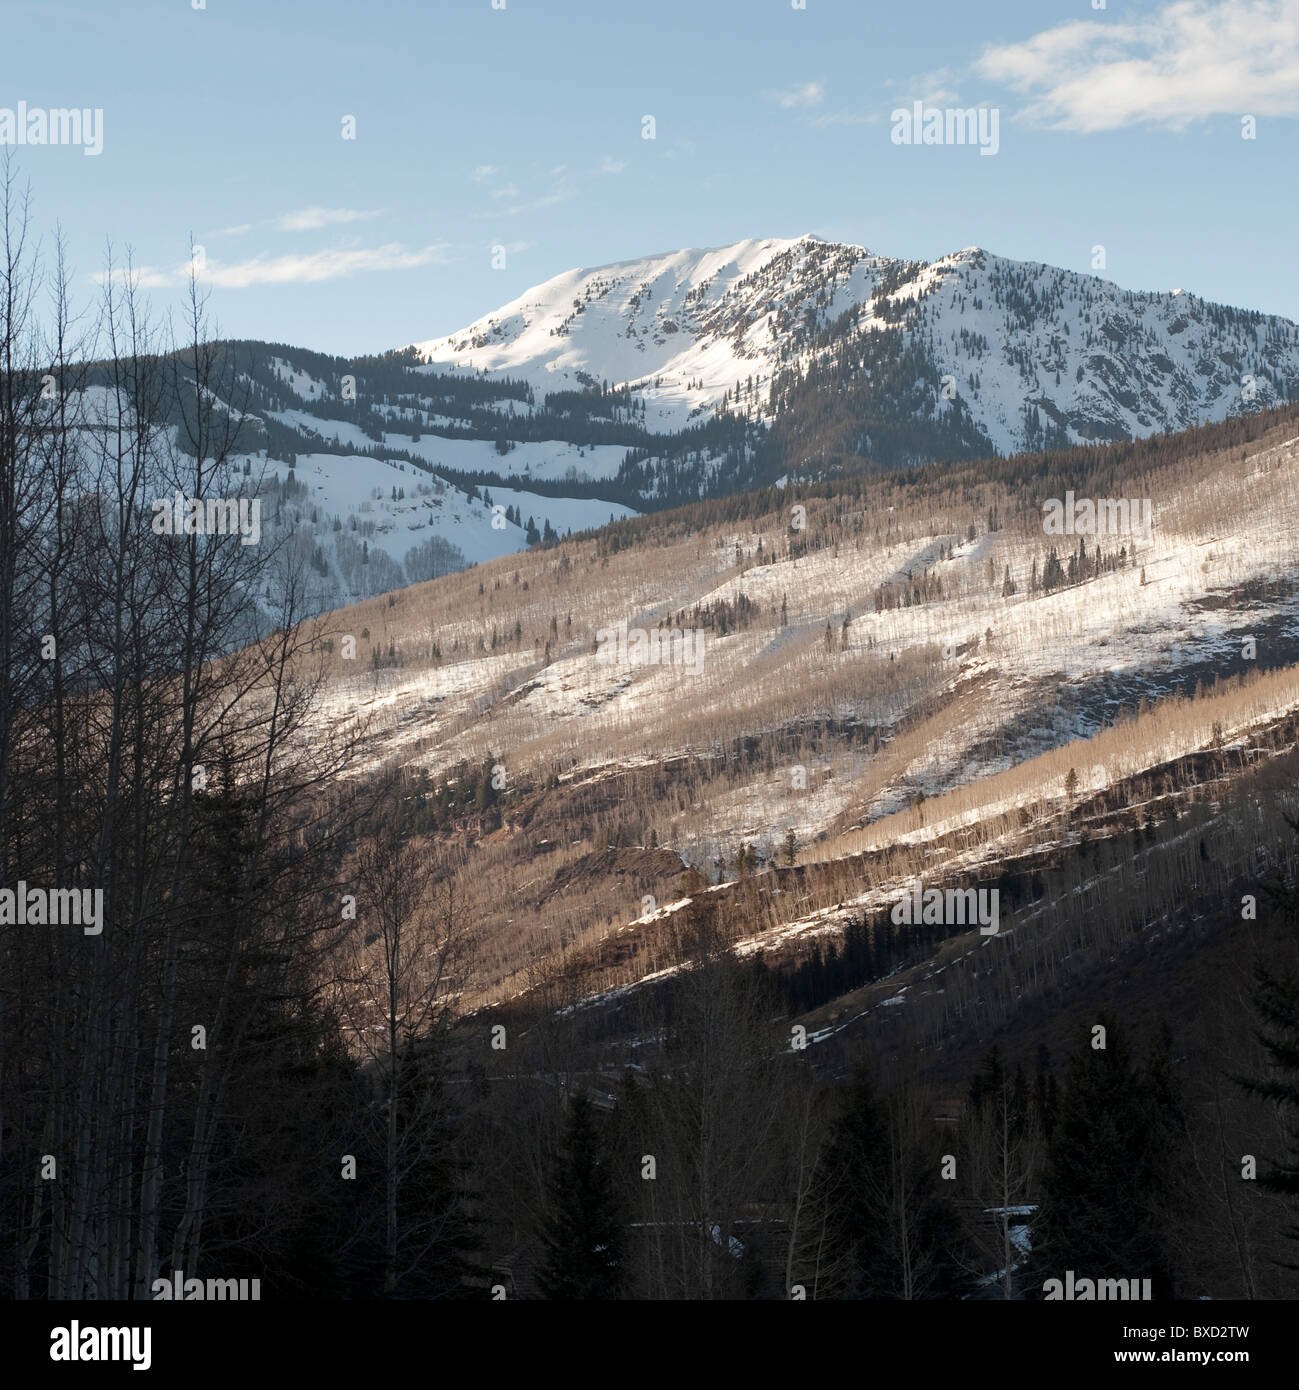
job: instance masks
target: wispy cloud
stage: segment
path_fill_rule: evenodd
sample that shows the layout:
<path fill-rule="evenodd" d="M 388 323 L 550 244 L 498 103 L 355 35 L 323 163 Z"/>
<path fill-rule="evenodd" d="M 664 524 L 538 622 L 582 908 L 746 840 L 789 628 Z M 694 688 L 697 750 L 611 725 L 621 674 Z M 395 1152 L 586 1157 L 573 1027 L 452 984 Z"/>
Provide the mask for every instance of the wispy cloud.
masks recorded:
<path fill-rule="evenodd" d="M 542 210 L 566 202 L 575 196 L 577 185 L 576 179 L 562 165 L 559 170 L 551 172 L 548 184 L 543 183 L 539 191 L 526 195 L 514 182 L 492 191 L 491 198 L 498 205 L 487 211 L 479 212 L 475 216 L 495 218 L 502 215 L 511 217 Z"/>
<path fill-rule="evenodd" d="M 1031 98 L 1019 118 L 1053 128 L 1089 133 L 1146 124 L 1177 130 L 1215 115 L 1299 116 L 1299 0 L 1177 0 L 1149 17 L 1129 22 L 1071 21 L 1043 31 L 1025 41 L 988 47 L 974 63 L 974 71 Z"/>
<path fill-rule="evenodd" d="M 950 68 L 944 67 L 915 75 L 909 78 L 888 80 L 885 85 L 890 92 L 911 102 L 918 100 L 928 106 L 944 107 L 959 104 L 960 100 L 956 76 Z"/>
<path fill-rule="evenodd" d="M 908 103 L 919 99 L 929 106 L 947 106 L 958 101 L 953 75 L 947 67 L 903 79 L 891 79 L 885 82 L 885 89 L 895 100 L 904 96 Z M 813 128 L 822 129 L 840 126 L 853 127 L 879 124 L 886 118 L 883 109 L 859 110 L 827 111 L 813 117 L 808 122 Z"/>
<path fill-rule="evenodd" d="M 188 275 L 189 261 L 183 267 L 171 272 L 152 266 L 117 267 L 110 271 L 95 272 L 91 277 L 94 282 L 101 285 L 111 281 L 120 286 L 134 286 L 139 289 L 148 289 L 168 287 L 178 284 Z"/>
<path fill-rule="evenodd" d="M 275 219 L 275 226 L 281 231 L 298 231 L 315 230 L 330 226 L 374 220 L 384 215 L 385 210 L 360 210 L 341 208 L 327 208 L 315 206 L 284 214 Z"/>
<path fill-rule="evenodd" d="M 234 289 L 247 288 L 259 285 L 317 283 L 363 273 L 409 269 L 433 263 L 450 263 L 449 246 L 443 242 L 411 250 L 396 242 L 373 248 L 336 248 L 307 253 L 272 256 L 263 254 L 238 262 L 225 263 L 209 257 L 196 278 L 215 287 Z M 160 288 L 177 286 L 186 282 L 191 274 L 191 264 L 187 261 L 169 271 L 150 266 L 136 268 L 133 277 L 140 288 Z M 108 274 L 102 272 L 93 277 L 102 284 Z"/>
<path fill-rule="evenodd" d="M 473 215 L 482 220 L 520 216 L 541 211 L 570 201 L 595 178 L 620 175 L 627 168 L 626 161 L 606 155 L 597 165 L 574 168 L 562 163 L 543 169 L 534 164 L 516 178 L 507 179 L 483 190 L 492 205 L 478 209 Z M 474 172 L 474 182 L 483 183 L 503 171 L 495 165 L 480 165 Z"/>
<path fill-rule="evenodd" d="M 330 249 L 311 253 L 271 257 L 261 256 L 229 266 L 209 261 L 203 277 L 218 287 L 243 288 L 263 284 L 315 283 L 362 273 L 410 269 L 433 263 L 445 264 L 450 261 L 447 244 L 442 243 L 409 250 L 397 242 L 374 248 Z"/>
<path fill-rule="evenodd" d="M 825 98 L 825 85 L 819 81 L 811 81 L 783 91 L 771 93 L 771 97 L 783 108 L 787 109 L 812 107 L 820 104 Z"/>
<path fill-rule="evenodd" d="M 472 214 L 479 219 L 495 219 L 503 216 L 512 217 L 544 209 L 567 201 L 575 195 L 578 177 L 571 173 L 566 164 L 555 165 L 545 173 L 539 172 L 534 163 L 531 173 L 517 178 L 506 178 L 483 190 L 493 205 L 479 210 Z M 485 184 L 504 174 L 500 166 L 483 164 L 476 167 L 471 174 L 472 182 Z M 594 172 L 608 173 L 619 172 L 622 166 L 610 167 L 614 162 L 606 158 L 604 165 Z"/>

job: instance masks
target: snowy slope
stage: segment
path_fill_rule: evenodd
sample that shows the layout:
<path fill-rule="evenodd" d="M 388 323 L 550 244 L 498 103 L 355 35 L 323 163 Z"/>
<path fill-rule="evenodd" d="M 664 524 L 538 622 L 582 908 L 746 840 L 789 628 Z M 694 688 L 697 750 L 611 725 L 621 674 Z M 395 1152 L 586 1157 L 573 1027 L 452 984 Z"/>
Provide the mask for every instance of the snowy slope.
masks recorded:
<path fill-rule="evenodd" d="M 1299 593 L 1280 593 L 1262 610 L 1223 600 L 1267 576 L 1293 574 L 1299 557 L 1297 439 L 1271 445 L 1243 474 L 1226 458 L 1213 480 L 1214 507 L 1201 510 L 1197 492 L 1165 499 L 1153 539 L 1122 568 L 1050 593 L 1030 589 L 1030 566 L 1040 559 L 1041 537 L 992 532 L 962 545 L 941 530 L 884 545 L 828 548 L 754 564 L 757 535 L 726 529 L 703 548 L 691 537 L 651 567 L 640 553 L 546 599 L 541 578 L 558 564 L 552 554 L 531 559 L 532 596 L 518 608 L 526 632 L 543 632 L 553 611 L 571 610 L 575 626 L 542 670 L 516 655 L 513 681 L 498 689 L 500 659 L 466 655 L 428 670 L 409 668 L 392 677 L 409 696 L 445 701 L 436 720 L 393 731 L 384 751 L 400 757 L 403 741 L 433 771 L 506 742 L 521 766 L 534 748 L 542 764 L 561 744 L 586 769 L 684 750 L 710 726 L 729 730 L 811 712 L 886 727 L 903 717 L 906 699 L 863 694 L 889 665 L 928 651 L 934 664 L 925 681 L 967 696 L 956 703 L 950 726 L 936 720 L 905 754 L 845 754 L 829 778 L 797 791 L 766 769 L 708 808 L 709 833 L 774 853 L 790 825 L 804 843 L 852 805 L 868 820 L 907 806 L 917 791 L 933 796 L 1102 727 L 1115 713 L 1113 685 L 1151 696 L 1175 688 L 1191 669 L 1230 670 L 1245 637 L 1272 619 L 1292 634 L 1275 636 L 1273 656 L 1299 638 Z M 592 634 L 619 618 L 649 628 L 663 616 L 745 595 L 765 617 L 748 629 L 706 638 L 702 673 L 694 677 L 668 666 L 604 664 L 593 652 Z M 502 616 L 476 614 L 455 605 L 418 639 L 469 654 Z M 872 600 L 879 584 L 923 568 L 941 577 L 943 594 L 920 605 L 878 609 Z M 1051 723 L 1039 722 L 1044 691 L 1076 690 Z M 344 703 L 359 708 L 376 678 L 358 671 Z M 823 639 L 828 620 L 837 631 L 845 613 L 853 614 L 849 632 L 829 655 Z M 989 565 L 998 577 L 1009 568 L 1017 591 L 1007 596 L 988 584 Z M 481 700 L 494 690 L 495 716 L 483 722 Z M 748 558 L 742 574 L 731 563 L 738 545 Z M 766 532 L 766 552 L 780 545 L 780 531 Z M 440 747 L 439 725 L 451 735 Z"/>
<path fill-rule="evenodd" d="M 896 326 L 904 344 L 922 352 L 933 376 L 929 412 L 936 417 L 960 400 L 988 443 L 999 452 L 1173 430 L 1278 403 L 1299 382 L 1299 329 L 1287 320 L 1214 305 L 1185 292 L 1133 293 L 1095 276 L 997 257 L 974 246 L 926 265 L 871 254 L 862 247 L 804 238 L 747 240 L 722 248 L 678 251 L 555 276 L 455 334 L 412 345 L 431 369 L 522 378 L 538 393 L 593 385 L 628 386 L 644 403 L 648 427 L 673 431 L 727 406 L 770 419 L 769 383 L 781 370 L 831 364 L 848 378 L 861 368 L 854 342 Z"/>
<path fill-rule="evenodd" d="M 456 334 L 379 356 L 342 358 L 260 341 L 231 344 L 237 365 L 219 396 L 241 427 L 236 463 L 274 487 L 272 525 L 312 566 L 311 605 L 329 608 L 527 547 L 529 524 L 563 535 L 639 511 L 749 490 L 767 482 L 922 461 L 963 458 L 1151 434 L 1266 408 L 1299 392 L 1299 329 L 1286 320 L 1210 304 L 1185 292 L 1134 294 L 1101 279 L 1036 263 L 1009 261 L 973 246 L 928 264 L 871 254 L 859 246 L 804 236 L 672 252 L 556 276 Z"/>
<path fill-rule="evenodd" d="M 443 555 L 438 574 L 523 550 L 528 544 L 526 525 L 532 519 L 540 532 L 548 524 L 558 535 L 584 530 L 633 514 L 626 506 L 592 499 L 547 497 L 521 490 L 501 489 L 474 497 L 445 479 L 406 464 L 357 455 L 298 454 L 293 466 L 263 455 L 249 459 L 252 475 L 265 478 L 263 507 L 270 536 L 280 539 L 292 529 L 318 549 L 318 575 L 312 582 L 310 607 L 317 612 L 431 577 L 411 556 L 434 537 L 454 549 Z M 273 490 L 288 483 L 306 491 L 277 501 Z M 364 562 L 359 567 L 349 559 L 350 547 L 363 546 Z M 500 513 L 511 506 L 517 509 L 522 525 Z"/>
<path fill-rule="evenodd" d="M 760 369 L 768 375 L 781 356 L 783 334 L 776 316 L 801 305 L 807 286 L 834 276 L 833 313 L 869 297 L 888 262 L 857 247 L 837 246 L 807 235 L 796 239 L 745 240 L 729 247 L 680 251 L 557 275 L 454 335 L 412 345 L 431 366 L 522 377 L 539 392 L 581 388 L 593 382 L 632 386 L 646 402 L 646 422 L 661 429 L 680 429 L 698 412 L 716 409 L 725 393 Z"/>

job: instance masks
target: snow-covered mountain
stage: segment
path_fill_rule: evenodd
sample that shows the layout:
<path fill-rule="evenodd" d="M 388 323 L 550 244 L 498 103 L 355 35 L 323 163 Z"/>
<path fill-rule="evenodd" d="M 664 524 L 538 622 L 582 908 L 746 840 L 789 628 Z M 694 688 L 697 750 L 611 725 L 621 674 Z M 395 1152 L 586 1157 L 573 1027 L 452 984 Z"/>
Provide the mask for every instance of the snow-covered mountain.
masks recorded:
<path fill-rule="evenodd" d="M 808 960 L 867 912 L 883 915 L 917 877 L 996 875 L 1033 839 L 1043 852 L 1028 872 L 1052 873 L 1075 848 L 1087 860 L 1057 894 L 1086 920 L 1116 923 L 1146 886 L 1120 878 L 1165 825 L 1168 844 L 1188 856 L 1176 873 L 1153 875 L 1173 903 L 1231 835 L 1252 855 L 1256 801 L 1205 785 L 1295 754 L 1299 717 L 1299 409 L 1123 449 L 1078 449 L 1043 477 L 1034 461 L 994 471 L 975 489 L 963 463 L 805 489 L 807 524 L 798 535 L 778 490 L 693 507 L 513 558 L 346 610 L 332 630 L 360 634 L 357 661 L 332 664 L 308 738 L 345 726 L 364 738 L 363 769 L 399 770 L 431 826 L 465 835 L 459 892 L 475 897 L 489 980 L 473 1003 L 501 1007 L 536 987 L 538 959 L 568 970 L 564 990 L 630 989 L 676 968 L 665 939 L 690 905 L 680 874 L 683 861 L 717 879 L 705 897 L 730 917 L 738 955 Z M 1158 522 L 1148 535 L 1054 537 L 1043 530 L 1043 493 L 1074 486 L 1083 497 L 1130 489 L 1152 498 Z M 1031 890 L 1002 927 L 1037 943 L 1044 910 Z M 950 978 L 948 956 L 927 977 L 936 1001 Z M 801 872 L 779 874 L 792 833 Z M 642 649 L 608 642 L 615 630 L 643 635 Z M 1098 910 L 1090 893 L 1103 883 L 1116 906 Z M 1280 762 L 1269 785 L 1293 786 Z M 1166 917 L 1133 918 L 1166 933 Z M 770 873 L 754 879 L 752 852 Z"/>
<path fill-rule="evenodd" d="M 795 404 L 803 382 L 854 392 L 863 422 L 875 416 L 911 418 L 919 430 L 912 453 L 924 457 L 935 426 L 948 425 L 951 442 L 995 452 L 1148 435 L 1269 406 L 1289 397 L 1299 381 L 1299 328 L 1288 320 L 1213 304 L 1184 292 L 1128 292 L 1103 279 L 1037 263 L 1006 260 L 974 246 L 928 264 L 876 255 L 861 247 L 808 237 L 746 241 L 713 250 L 684 250 L 558 275 L 453 335 L 412 345 L 430 369 L 526 380 L 535 393 L 628 387 L 647 430 L 665 433 L 729 413 L 767 424 Z M 850 449 L 886 464 L 903 461 L 864 425 Z M 895 367 L 906 362 L 906 381 L 898 382 Z M 901 384 L 906 399 L 889 401 Z"/>
<path fill-rule="evenodd" d="M 315 452 L 297 455 L 291 465 L 264 454 L 249 458 L 250 473 L 261 480 L 269 536 L 277 541 L 292 533 L 297 547 L 310 556 L 304 597 L 309 611 L 323 611 L 525 549 L 539 538 L 586 530 L 634 513 L 623 505 L 584 498 L 547 497 L 518 488 L 464 489 L 434 472 L 363 455 Z"/>
<path fill-rule="evenodd" d="M 548 427 L 544 410 L 528 438 L 530 391 L 520 382 L 489 384 L 431 377 L 402 355 L 348 359 L 257 341 L 224 342 L 216 404 L 239 422 L 227 466 L 237 488 L 262 497 L 266 534 L 303 573 L 296 586 L 305 610 L 319 613 L 638 513 L 620 497 L 626 490 L 613 482 L 626 448 L 590 443 L 580 421 L 565 430 Z M 98 383 L 86 395 L 88 415 L 112 417 L 110 390 Z M 162 454 L 186 452 L 180 413 L 168 422 Z M 273 606 L 275 585 L 264 596 Z"/>
<path fill-rule="evenodd" d="M 232 341 L 224 401 L 242 423 L 237 466 L 273 487 L 271 531 L 294 533 L 313 570 L 312 607 L 349 602 L 631 514 L 806 477 L 1144 436 L 1262 410 L 1299 395 L 1299 327 L 1285 319 L 1213 304 L 1183 291 L 1138 294 L 1098 278 L 969 248 L 931 263 L 874 255 L 861 247 L 807 236 L 680 251 L 560 274 L 455 334 L 375 357 L 332 357 L 280 344 Z"/>

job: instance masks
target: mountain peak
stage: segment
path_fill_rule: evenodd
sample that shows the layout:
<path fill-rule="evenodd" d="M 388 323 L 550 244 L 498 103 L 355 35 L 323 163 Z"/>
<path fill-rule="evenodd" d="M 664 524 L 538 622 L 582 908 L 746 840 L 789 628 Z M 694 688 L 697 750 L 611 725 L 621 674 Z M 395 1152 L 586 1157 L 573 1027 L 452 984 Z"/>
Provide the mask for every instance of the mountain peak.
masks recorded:
<path fill-rule="evenodd" d="M 999 257 L 974 244 L 930 262 L 880 255 L 809 232 L 796 237 L 749 238 L 724 246 L 682 249 L 560 274 L 449 337 L 415 345 L 429 370 L 470 371 L 526 382 L 539 399 L 604 386 L 629 393 L 639 425 L 651 437 L 716 423 L 727 428 L 762 427 L 790 406 L 792 383 L 812 370 L 860 404 L 866 418 L 898 411 L 926 437 L 912 434 L 914 457 L 954 457 L 953 450 L 1003 453 L 1146 435 L 1221 418 L 1242 409 L 1238 377 L 1247 372 L 1258 378 L 1260 408 L 1286 397 L 1286 382 L 1299 377 L 1299 333 L 1284 319 L 1267 320 L 1286 360 L 1265 361 L 1252 321 L 1226 308 L 1210 327 L 1185 309 L 1189 297 L 1130 292 L 1085 273 Z M 907 349 L 923 356 L 935 381 L 948 378 L 955 392 L 936 403 L 912 376 L 892 378 Z M 863 431 L 847 433 L 834 449 L 875 458 L 883 447 Z"/>

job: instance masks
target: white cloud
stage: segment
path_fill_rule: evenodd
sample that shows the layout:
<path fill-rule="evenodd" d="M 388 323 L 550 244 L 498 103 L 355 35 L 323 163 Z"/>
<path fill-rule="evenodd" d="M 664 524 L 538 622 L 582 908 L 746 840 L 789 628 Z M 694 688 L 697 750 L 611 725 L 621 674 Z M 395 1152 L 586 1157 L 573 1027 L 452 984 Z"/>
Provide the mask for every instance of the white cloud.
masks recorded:
<path fill-rule="evenodd" d="M 1021 118 L 1052 127 L 1086 133 L 1120 129 L 1133 124 L 1153 124 L 1176 130 L 1215 115 L 1299 116 L 1299 0 L 1176 0 L 1148 18 L 1127 22 L 1072 21 L 1043 31 L 1024 42 L 987 47 L 973 66 L 981 76 L 1004 84 L 1030 98 Z"/>
<path fill-rule="evenodd" d="M 247 261 L 226 266 L 209 259 L 202 278 L 222 288 L 243 288 L 261 284 L 314 283 L 343 277 L 358 273 L 410 269 L 432 263 L 448 263 L 447 244 L 430 245 L 416 250 L 408 250 L 396 242 L 379 247 L 324 250 L 306 254 L 273 257 L 259 256 Z"/>
<path fill-rule="evenodd" d="M 133 267 L 118 267 L 111 271 L 98 271 L 91 276 L 93 282 L 102 285 L 110 280 L 123 287 L 133 286 L 138 289 L 147 289 L 167 287 L 180 283 L 182 271 L 172 272 L 151 266 L 135 266 Z M 189 263 L 186 261 L 183 274 L 187 275 Z"/>
<path fill-rule="evenodd" d="M 888 79 L 883 86 L 896 99 L 905 99 L 907 104 L 918 100 L 931 107 L 945 107 L 959 103 L 954 74 L 946 67 L 902 79 Z M 882 110 L 827 112 L 812 118 L 809 124 L 814 128 L 822 129 L 840 126 L 854 127 L 880 124 L 886 118 Z"/>
<path fill-rule="evenodd" d="M 622 173 L 627 166 L 625 161 L 614 159 L 610 157 L 605 157 L 597 168 L 595 173 L 603 175 L 617 175 Z"/>
<path fill-rule="evenodd" d="M 397 242 L 374 248 L 329 249 L 310 253 L 273 256 L 262 254 L 241 262 L 227 264 L 208 257 L 197 279 L 217 287 L 235 289 L 270 284 L 295 284 L 316 283 L 360 273 L 408 269 L 432 263 L 449 264 L 448 244 L 431 245 L 415 250 L 408 250 Z M 133 274 L 139 288 L 157 288 L 177 286 L 188 281 L 192 265 L 187 261 L 170 271 L 152 267 L 138 267 Z M 102 284 L 108 274 L 102 272 L 93 277 Z M 116 278 L 126 280 L 124 272 L 115 272 Z"/>
<path fill-rule="evenodd" d="M 526 196 L 514 183 L 493 191 L 492 198 L 504 205 L 474 215 L 481 217 L 495 218 L 502 215 L 511 217 L 541 210 L 566 202 L 574 197 L 580 181 L 566 173 L 559 173 L 547 181 L 549 188 L 542 182 L 543 191 L 534 192 L 530 187 Z"/>
<path fill-rule="evenodd" d="M 251 230 L 254 224 L 250 223 L 246 223 L 219 229 L 211 233 L 210 236 L 215 237 L 234 237 L 243 235 Z"/>
<path fill-rule="evenodd" d="M 476 167 L 470 177 L 476 182 L 481 182 L 501 172 L 498 167 L 488 164 L 484 164 Z"/>
<path fill-rule="evenodd" d="M 959 93 L 955 84 L 955 76 L 949 68 L 944 67 L 901 80 L 892 80 L 885 83 L 888 89 L 912 102 L 919 100 L 926 106 L 943 107 L 958 105 L 960 101 Z"/>
<path fill-rule="evenodd" d="M 365 211 L 339 208 L 332 209 L 316 206 L 281 215 L 275 222 L 276 227 L 283 231 L 315 230 L 328 226 L 373 220 L 384 215 L 384 210 Z"/>
<path fill-rule="evenodd" d="M 812 107 L 818 105 L 823 101 L 825 94 L 825 85 L 817 80 L 796 86 L 786 91 L 773 93 L 774 98 L 780 106 L 787 109 Z"/>

